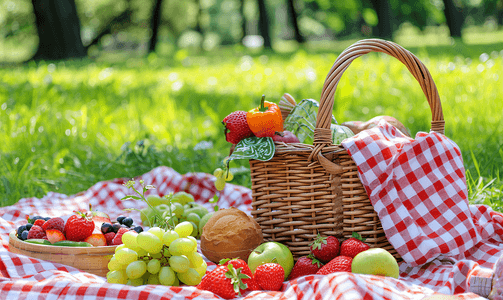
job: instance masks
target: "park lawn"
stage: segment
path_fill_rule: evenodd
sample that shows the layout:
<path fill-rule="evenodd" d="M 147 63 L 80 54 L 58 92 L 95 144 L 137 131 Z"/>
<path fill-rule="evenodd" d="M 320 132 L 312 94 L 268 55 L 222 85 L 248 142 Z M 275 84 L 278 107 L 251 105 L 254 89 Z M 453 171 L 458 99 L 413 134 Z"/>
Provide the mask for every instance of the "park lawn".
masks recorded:
<path fill-rule="evenodd" d="M 169 166 L 180 173 L 195 172 L 212 172 L 229 152 L 230 145 L 225 140 L 221 120 L 232 111 L 250 109 L 257 106 L 262 94 L 270 101 L 278 102 L 283 93 L 288 92 L 298 100 L 305 98 L 319 99 L 324 79 L 339 52 L 304 49 L 286 53 L 250 52 L 237 46 L 218 53 L 192 55 L 188 50 L 179 50 L 173 56 L 123 57 L 111 61 L 104 56 L 95 60 L 32 63 L 0 69 L 0 200 L 0 206 L 11 205 L 24 197 L 41 196 L 50 191 L 73 195 L 102 180 L 140 175 L 159 165 Z M 471 203 L 486 203 L 498 210 L 503 210 L 500 191 L 503 166 L 503 125 L 501 121 L 503 110 L 503 43 L 467 44 L 415 47 L 410 48 L 428 67 L 439 90 L 446 124 L 446 134 L 461 147 L 466 169 Z M 354 61 L 342 78 L 336 93 L 334 115 L 339 123 L 352 120 L 367 120 L 377 115 L 395 116 L 410 129 L 413 135 L 419 131 L 428 131 L 431 115 L 424 95 L 406 68 L 393 58 L 378 54 L 370 54 Z M 251 186 L 247 161 L 231 162 L 237 173 L 233 183 Z"/>

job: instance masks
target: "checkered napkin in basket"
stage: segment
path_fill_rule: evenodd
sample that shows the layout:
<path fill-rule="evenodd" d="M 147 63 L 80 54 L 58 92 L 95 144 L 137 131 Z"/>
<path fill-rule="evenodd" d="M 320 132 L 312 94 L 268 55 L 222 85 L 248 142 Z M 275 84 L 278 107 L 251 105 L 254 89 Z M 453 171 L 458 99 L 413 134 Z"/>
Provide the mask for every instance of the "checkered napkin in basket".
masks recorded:
<path fill-rule="evenodd" d="M 103 300 L 126 299 L 221 299 L 210 292 L 187 286 L 173 287 L 150 285 L 135 287 L 117 284 L 108 284 L 104 278 L 78 270 L 72 267 L 15 254 L 8 251 L 9 232 L 26 223 L 27 215 L 59 216 L 71 214 L 73 210 L 87 209 L 90 202 L 96 210 L 105 211 L 113 218 L 125 213 L 122 208 L 145 208 L 145 203 L 134 201 L 119 201 L 122 197 L 133 192 L 122 185 L 127 179 L 118 179 L 110 181 L 99 182 L 84 192 L 70 196 L 50 192 L 42 198 L 30 198 L 22 199 L 14 205 L 0 208 L 0 299 L 94 299 Z M 326 275 L 305 276 L 292 281 L 285 282 L 280 292 L 262 291 L 247 292 L 242 299 L 420 299 L 427 295 L 448 294 L 457 293 L 460 299 L 482 299 L 473 293 L 468 293 L 467 278 L 473 274 L 490 277 L 492 264 L 488 263 L 481 267 L 474 259 L 459 261 L 449 264 L 435 261 L 420 268 L 411 268 L 405 264 L 400 265 L 400 279 L 377 276 L 362 275 L 343 272 Z M 143 179 L 145 183 L 155 185 L 156 189 L 147 192 L 164 194 L 184 190 L 193 194 L 198 202 L 212 210 L 212 205 L 208 202 L 216 191 L 213 184 L 215 177 L 209 174 L 193 173 L 182 175 L 167 167 L 159 167 L 135 179 Z M 218 205 L 222 208 L 234 206 L 250 214 L 251 208 L 251 191 L 243 187 L 227 184 L 221 195 Z M 481 252 L 487 254 L 493 249 L 479 247 L 472 255 L 479 257 Z M 139 213 L 135 211 L 126 212 L 135 220 L 139 220 Z M 209 271 L 215 269 L 215 265 L 206 259 Z M 480 211 L 479 218 L 487 213 Z"/>

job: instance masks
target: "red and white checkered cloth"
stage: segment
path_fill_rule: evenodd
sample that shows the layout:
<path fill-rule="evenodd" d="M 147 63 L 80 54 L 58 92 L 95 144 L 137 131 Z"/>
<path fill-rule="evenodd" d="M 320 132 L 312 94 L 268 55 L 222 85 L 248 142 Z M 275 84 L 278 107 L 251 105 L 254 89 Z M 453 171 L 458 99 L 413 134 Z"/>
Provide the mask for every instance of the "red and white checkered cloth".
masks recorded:
<path fill-rule="evenodd" d="M 123 212 L 122 208 L 145 208 L 145 203 L 136 201 L 119 201 L 122 197 L 133 192 L 122 185 L 126 180 L 117 179 L 110 181 L 97 183 L 86 191 L 72 196 L 50 193 L 41 199 L 33 198 L 22 199 L 14 205 L 0 208 L 0 299 L 98 299 L 102 300 L 123 299 L 221 299 L 210 292 L 187 286 L 173 287 L 150 285 L 135 287 L 117 284 L 108 284 L 104 278 L 78 270 L 72 267 L 15 254 L 8 251 L 8 236 L 10 232 L 25 223 L 27 215 L 59 216 L 71 214 L 74 210 L 87 209 L 90 202 L 96 210 L 106 211 L 112 219 L 121 214 L 128 214 L 139 221 L 139 213 L 135 211 Z M 428 295 L 457 293 L 460 299 L 482 299 L 476 295 L 468 292 L 467 279 L 472 273 L 490 278 L 492 265 L 488 262 L 479 267 L 476 259 L 457 260 L 453 265 L 434 260 L 421 268 L 411 267 L 404 263 L 400 265 L 400 279 L 376 276 L 354 274 L 343 272 L 326 275 L 305 276 L 292 281 L 285 282 L 280 292 L 261 291 L 247 292 L 242 299 L 418 299 Z M 163 194 L 184 190 L 194 195 L 197 201 L 212 209 L 212 205 L 208 202 L 216 191 L 213 184 L 215 177 L 209 174 L 193 173 L 182 175 L 167 167 L 159 167 L 137 178 L 137 183 L 141 178 L 148 184 L 155 185 L 156 189 L 147 192 Z M 251 191 L 243 187 L 227 184 L 217 204 L 222 208 L 233 206 L 249 213 L 251 209 Z M 490 256 L 490 250 L 481 245 L 472 253 L 472 257 Z M 478 221 L 482 220 L 487 211 L 480 211 Z M 215 269 L 215 265 L 207 260 L 209 270 Z"/>

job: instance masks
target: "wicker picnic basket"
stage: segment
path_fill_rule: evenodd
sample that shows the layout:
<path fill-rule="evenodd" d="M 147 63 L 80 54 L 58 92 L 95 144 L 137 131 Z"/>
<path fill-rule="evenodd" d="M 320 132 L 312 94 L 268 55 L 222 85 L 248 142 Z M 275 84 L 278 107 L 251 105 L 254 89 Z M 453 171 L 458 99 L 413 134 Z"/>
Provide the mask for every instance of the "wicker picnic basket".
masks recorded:
<path fill-rule="evenodd" d="M 296 259 L 310 253 L 309 245 L 319 233 L 323 236 L 333 235 L 341 240 L 351 237 L 352 232 L 358 232 L 372 248 L 385 248 L 400 260 L 400 256 L 387 239 L 379 219 L 358 176 L 358 168 L 346 150 L 340 145 L 332 143 L 330 126 L 336 88 L 343 73 L 354 59 L 370 52 L 380 52 L 393 56 L 404 64 L 420 84 L 430 107 L 432 116 L 431 131 L 444 133 L 444 123 L 441 105 L 437 89 L 428 70 L 418 58 L 402 47 L 392 42 L 378 39 L 367 39 L 355 43 L 340 54 L 330 70 L 323 86 L 314 137 L 314 145 L 275 143 L 276 149 L 274 157 L 268 161 L 250 160 L 252 188 L 252 215 L 262 228 L 264 240 L 280 242 L 288 246 Z"/>
<path fill-rule="evenodd" d="M 108 271 L 108 264 L 115 251 L 116 246 L 86 247 L 67 247 L 44 245 L 34 244 L 25 242 L 17 238 L 16 231 L 12 231 L 9 235 L 9 251 L 39 259 L 63 264 L 74 267 L 80 270 L 100 276 L 105 277 Z"/>

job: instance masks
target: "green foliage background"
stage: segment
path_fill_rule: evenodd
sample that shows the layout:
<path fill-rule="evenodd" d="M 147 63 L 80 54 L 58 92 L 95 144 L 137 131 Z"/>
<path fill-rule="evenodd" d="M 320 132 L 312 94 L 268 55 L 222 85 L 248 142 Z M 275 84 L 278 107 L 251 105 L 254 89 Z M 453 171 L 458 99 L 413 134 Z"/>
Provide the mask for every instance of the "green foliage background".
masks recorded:
<path fill-rule="evenodd" d="M 305 98 L 319 99 L 325 76 L 344 45 L 334 44 L 331 51 L 304 49 L 289 53 L 251 52 L 238 47 L 212 54 L 194 55 L 186 50 L 178 50 L 171 58 L 152 54 L 145 58 L 128 57 L 114 63 L 107 59 L 58 62 L 42 62 L 0 69 L 0 206 L 9 205 L 24 197 L 41 196 L 50 191 L 73 194 L 86 189 L 98 181 L 121 177 L 128 178 L 142 174 L 159 165 L 169 166 L 179 172 L 212 172 L 229 152 L 230 145 L 225 140 L 221 120 L 232 111 L 250 109 L 256 106 L 262 94 L 277 102 L 283 93 L 288 92 L 298 100 Z M 460 146 L 465 161 L 471 201 L 488 203 L 497 209 L 501 208 L 500 191 L 503 156 L 503 125 L 501 119 L 503 108 L 501 82 L 503 78 L 503 42 L 486 45 L 450 45 L 430 47 L 409 47 L 428 67 L 438 87 L 446 122 L 446 135 Z M 391 115 L 402 121 L 414 133 L 429 130 L 430 112 L 419 86 L 403 65 L 386 55 L 370 54 L 356 60 L 343 76 L 336 93 L 334 115 L 338 121 L 367 120 L 377 115 Z M 247 162 L 233 162 L 231 167 L 239 168 L 234 183 L 251 186 Z"/>

